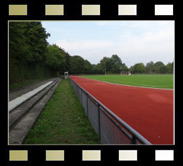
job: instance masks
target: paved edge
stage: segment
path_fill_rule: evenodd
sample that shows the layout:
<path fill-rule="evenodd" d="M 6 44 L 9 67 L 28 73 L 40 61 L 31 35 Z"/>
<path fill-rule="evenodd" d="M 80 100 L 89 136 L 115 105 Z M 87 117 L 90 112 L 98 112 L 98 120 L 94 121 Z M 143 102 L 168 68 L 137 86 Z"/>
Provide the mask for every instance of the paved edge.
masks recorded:
<path fill-rule="evenodd" d="M 51 81 L 47 82 L 46 84 L 44 84 L 37 88 L 21 96 L 16 98 L 16 99 L 13 100 L 8 103 L 8 110 L 11 111 L 15 108 L 21 104 L 25 101 L 29 99 L 33 96 L 35 95 L 45 88 L 50 85 L 53 81 Z"/>
<path fill-rule="evenodd" d="M 40 114 L 43 110 L 46 104 L 50 99 L 58 86 L 62 80 L 61 78 L 47 93 L 30 111 L 15 127 L 9 134 L 9 143 L 10 145 L 17 144 L 22 144 L 28 134 L 29 131 L 33 126 Z"/>

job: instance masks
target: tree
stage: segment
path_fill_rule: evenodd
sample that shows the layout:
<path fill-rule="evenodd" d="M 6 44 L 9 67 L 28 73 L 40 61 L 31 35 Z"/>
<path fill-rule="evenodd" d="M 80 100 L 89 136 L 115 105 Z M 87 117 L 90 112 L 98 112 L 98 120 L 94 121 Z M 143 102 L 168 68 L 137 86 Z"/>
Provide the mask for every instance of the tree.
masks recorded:
<path fill-rule="evenodd" d="M 71 56 L 70 59 L 70 68 L 69 73 L 74 74 L 83 74 L 84 72 L 84 60 L 81 56 L 75 55 L 76 56 Z"/>
<path fill-rule="evenodd" d="M 92 67 L 91 74 L 104 74 L 103 70 L 100 63 L 99 62 L 96 66 L 96 64 L 92 64 Z"/>
<path fill-rule="evenodd" d="M 16 22 L 10 22 L 9 25 L 9 57 L 11 60 L 12 62 L 12 59 L 18 62 L 20 61 L 22 62 L 26 62 L 31 60 L 32 56 L 30 50 L 31 52 L 31 48 L 29 44 L 27 44 L 27 36 L 25 34 L 25 25 L 24 23 Z"/>
<path fill-rule="evenodd" d="M 154 64 L 154 68 L 156 73 L 160 73 L 164 74 L 166 72 L 166 68 L 163 62 L 159 61 Z"/>
<path fill-rule="evenodd" d="M 136 73 L 141 74 L 145 72 L 145 67 L 143 63 L 138 63 L 136 64 L 130 68 L 130 70 L 132 73 Z"/>
<path fill-rule="evenodd" d="M 44 57 L 48 43 L 46 39 L 50 36 L 50 34 L 46 32 L 45 28 L 43 28 L 41 22 L 26 22 L 24 23 L 23 23 L 25 31 L 26 41 L 26 42 L 30 47 L 29 53 L 31 54 L 31 59 L 30 57 L 29 62 L 34 63 L 40 61 L 44 61 L 45 59 L 45 57 Z"/>
<path fill-rule="evenodd" d="M 122 71 L 126 72 L 129 71 L 129 70 L 125 63 L 123 63 L 122 66 Z"/>
<path fill-rule="evenodd" d="M 166 73 L 171 74 L 173 74 L 173 61 L 172 63 L 168 63 L 165 67 L 166 67 Z"/>
<path fill-rule="evenodd" d="M 66 62 L 65 67 L 65 71 L 69 71 L 70 67 L 70 56 L 68 52 L 65 53 Z"/>
<path fill-rule="evenodd" d="M 31 62 L 43 61 L 45 60 L 44 57 L 46 50 L 48 44 L 46 39 L 50 36 L 50 34 L 45 32 L 47 31 L 43 28 L 41 23 L 39 22 L 10 22 L 9 25 L 9 44 L 10 48 L 9 49 L 11 58 L 12 57 L 17 59 L 15 60 L 21 61 L 19 60 L 26 62 L 26 63 Z"/>
<path fill-rule="evenodd" d="M 119 57 L 116 55 L 112 55 L 111 60 L 112 66 L 111 66 L 113 74 L 114 73 L 120 73 L 122 69 L 122 62 L 120 58 L 121 57 Z"/>
<path fill-rule="evenodd" d="M 91 63 L 87 60 L 84 60 L 84 73 L 86 74 L 90 74 L 91 72 L 92 67 Z"/>
<path fill-rule="evenodd" d="M 10 84 L 21 82 L 30 79 L 44 78 L 44 76 L 52 75 L 52 71 L 48 71 L 45 67 L 45 55 L 47 48 L 48 44 L 47 39 L 50 35 L 51 34 L 47 33 L 40 22 L 9 22 L 9 76 Z"/>
<path fill-rule="evenodd" d="M 109 70 L 110 66 L 110 58 L 106 57 L 103 57 L 103 58 L 100 62 L 101 67 L 105 74 L 106 74 L 108 68 Z"/>
<path fill-rule="evenodd" d="M 130 72 L 132 73 L 136 73 L 134 72 L 135 70 L 134 66 L 131 66 L 130 68 Z"/>
<path fill-rule="evenodd" d="M 60 73 L 63 73 L 65 68 L 66 61 L 65 56 L 63 52 L 58 46 L 54 44 L 55 45 L 49 45 L 47 48 L 46 58 L 46 62 L 47 66 L 56 71 Z"/>
<path fill-rule="evenodd" d="M 150 74 L 154 73 L 154 63 L 155 62 L 151 61 L 147 63 L 146 66 L 145 70 L 147 74 L 148 73 Z"/>

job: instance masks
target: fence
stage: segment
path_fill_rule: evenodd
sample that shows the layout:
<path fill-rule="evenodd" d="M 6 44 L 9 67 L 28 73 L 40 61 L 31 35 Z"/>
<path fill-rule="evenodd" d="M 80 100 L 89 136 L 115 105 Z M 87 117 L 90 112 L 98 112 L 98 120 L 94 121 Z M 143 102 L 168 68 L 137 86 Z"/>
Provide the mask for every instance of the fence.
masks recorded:
<path fill-rule="evenodd" d="M 84 108 L 85 112 L 91 123 L 96 133 L 99 134 L 100 139 L 101 143 L 106 144 L 150 144 L 148 145 L 152 144 L 148 141 L 141 135 L 126 123 L 111 111 L 85 90 L 79 85 L 69 77 L 70 82 L 80 102 Z"/>

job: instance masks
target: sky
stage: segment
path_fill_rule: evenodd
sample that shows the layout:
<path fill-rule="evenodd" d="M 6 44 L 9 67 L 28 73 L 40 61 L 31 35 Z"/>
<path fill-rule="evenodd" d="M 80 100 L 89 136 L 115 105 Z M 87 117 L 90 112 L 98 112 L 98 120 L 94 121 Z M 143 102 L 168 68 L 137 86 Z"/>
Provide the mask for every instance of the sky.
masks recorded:
<path fill-rule="evenodd" d="M 124 21 L 119 21 L 42 21 L 42 25 L 51 36 L 46 40 L 51 44 L 55 44 L 62 48 L 72 56 L 74 55 L 78 55 L 89 61 L 92 64 L 98 64 L 103 57 L 110 57 L 114 54 L 117 54 L 121 59 L 128 67 L 132 66 L 137 63 L 144 63 L 145 66 L 147 62 L 154 61 L 152 62 L 162 61 L 165 65 L 170 62 L 174 62 L 174 33 L 174 21 Z"/>

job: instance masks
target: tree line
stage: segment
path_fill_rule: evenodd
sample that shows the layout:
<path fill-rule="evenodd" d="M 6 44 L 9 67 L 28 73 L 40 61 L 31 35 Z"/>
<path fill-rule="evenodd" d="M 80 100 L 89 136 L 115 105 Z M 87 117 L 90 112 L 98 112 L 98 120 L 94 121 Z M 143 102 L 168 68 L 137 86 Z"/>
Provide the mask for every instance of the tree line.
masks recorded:
<path fill-rule="evenodd" d="M 130 73 L 135 74 L 173 74 L 173 62 L 170 62 L 165 65 L 163 62 L 159 61 L 155 62 L 155 63 L 152 61 L 148 62 L 145 66 L 143 63 L 137 63 L 132 66 L 129 69 L 124 62 L 123 64 L 122 61 L 118 55 L 113 55 L 110 57 L 103 57 L 103 58 L 98 64 L 93 66 L 95 70 L 92 71 L 92 74 L 120 74 L 132 72 Z"/>
<path fill-rule="evenodd" d="M 103 57 L 98 64 L 91 64 L 88 60 L 84 59 L 79 55 L 72 56 L 66 51 L 62 48 L 54 44 L 48 44 L 47 39 L 51 34 L 47 33 L 45 29 L 40 22 L 9 22 L 9 80 L 10 84 L 11 84 L 27 80 L 44 78 L 51 77 L 59 75 L 63 75 L 66 70 L 71 74 L 119 74 L 122 72 L 131 72 L 135 74 L 139 74 L 148 73 L 150 74 L 167 73 L 173 74 L 173 62 L 165 65 L 160 61 L 155 63 L 151 61 L 145 65 L 142 63 L 138 63 L 128 68 L 125 63 L 123 63 L 120 57 L 115 54 L 110 57 Z"/>
<path fill-rule="evenodd" d="M 171 63 L 167 63 L 166 66 L 163 62 L 159 61 L 155 63 L 152 61 L 148 62 L 145 66 L 143 63 L 138 63 L 133 66 L 130 67 L 130 71 L 133 73 L 144 74 L 142 73 L 151 74 L 173 74 L 173 62 Z"/>
<path fill-rule="evenodd" d="M 9 82 L 10 86 L 11 84 L 23 82 L 27 80 L 39 79 L 47 77 L 52 77 L 50 76 L 54 75 L 54 71 L 50 71 L 47 67 L 45 62 L 48 43 L 46 39 L 51 35 L 45 31 L 40 22 L 9 22 Z"/>

